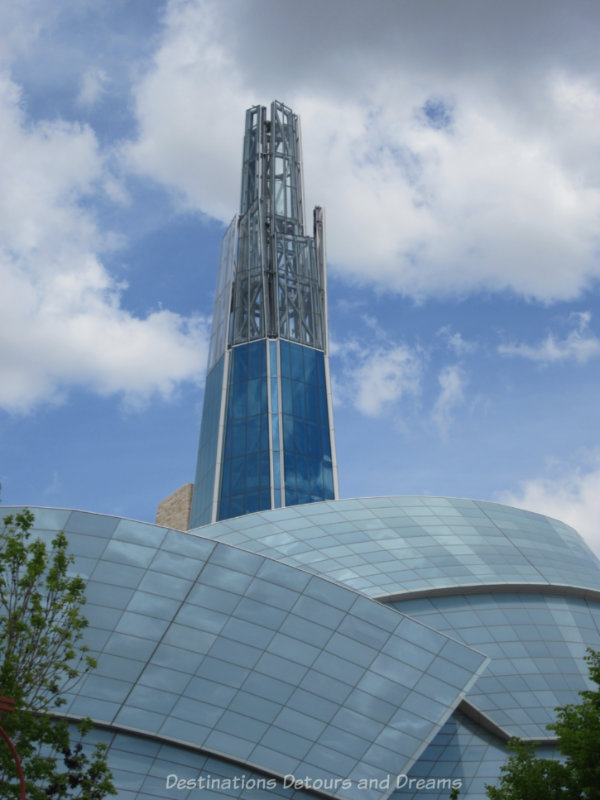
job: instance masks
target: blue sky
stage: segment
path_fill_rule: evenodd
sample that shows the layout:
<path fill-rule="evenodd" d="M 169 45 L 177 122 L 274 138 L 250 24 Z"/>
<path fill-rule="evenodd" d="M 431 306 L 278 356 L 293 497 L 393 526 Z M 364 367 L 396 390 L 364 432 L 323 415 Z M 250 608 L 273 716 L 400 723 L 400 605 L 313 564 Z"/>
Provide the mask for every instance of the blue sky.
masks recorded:
<path fill-rule="evenodd" d="M 485 3 L 474 0 L 405 2 L 234 0 L 56 0 L 22 0 L 3 4 L 0 13 L 0 467 L 4 503 L 75 507 L 153 521 L 158 501 L 193 477 L 216 271 L 221 234 L 238 206 L 244 109 L 282 99 L 302 117 L 306 206 L 326 206 L 331 354 L 341 495 L 436 494 L 504 501 L 559 517 L 576 526 L 600 552 L 600 434 L 598 426 L 598 366 L 600 362 L 600 60 L 597 42 L 600 6 L 588 0 Z"/>

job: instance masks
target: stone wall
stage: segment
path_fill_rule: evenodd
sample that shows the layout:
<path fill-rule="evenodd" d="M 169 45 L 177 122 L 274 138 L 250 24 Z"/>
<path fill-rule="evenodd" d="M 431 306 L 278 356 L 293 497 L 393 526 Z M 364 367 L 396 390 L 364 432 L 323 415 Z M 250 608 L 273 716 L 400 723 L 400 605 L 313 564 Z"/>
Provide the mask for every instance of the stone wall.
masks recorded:
<path fill-rule="evenodd" d="M 161 501 L 158 506 L 155 523 L 158 525 L 184 531 L 189 530 L 189 524 L 192 500 L 193 484 L 187 483 Z"/>

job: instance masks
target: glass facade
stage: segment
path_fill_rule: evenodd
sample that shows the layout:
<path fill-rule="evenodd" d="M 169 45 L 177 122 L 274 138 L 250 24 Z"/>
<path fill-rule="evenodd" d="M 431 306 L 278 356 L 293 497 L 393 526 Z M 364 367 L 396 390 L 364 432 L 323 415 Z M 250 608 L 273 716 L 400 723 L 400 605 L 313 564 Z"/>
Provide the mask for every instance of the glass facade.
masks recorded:
<path fill-rule="evenodd" d="M 485 800 L 485 784 L 496 782 L 512 736 L 545 743 L 540 751 L 553 756 L 555 744 L 545 727 L 559 706 L 576 700 L 588 681 L 583 657 L 586 646 L 600 647 L 600 564 L 572 529 L 546 517 L 494 504 L 441 498 L 402 497 L 333 501 L 256 512 L 184 533 L 134 521 L 76 511 L 35 509 L 35 534 L 47 539 L 63 528 L 75 557 L 74 569 L 87 581 L 86 641 L 99 664 L 71 693 L 65 711 L 71 717 L 91 716 L 96 736 L 106 740 L 120 800 L 146 800 L 202 797 L 309 798 L 308 783 L 325 797 L 361 800 L 420 798 L 447 800 L 453 781 L 460 781 L 461 797 Z M 265 386 L 267 347 L 259 340 L 232 356 L 232 407 L 238 409 L 248 450 L 249 419 L 261 417 L 257 446 L 273 435 L 263 388 L 249 388 L 253 380 Z M 225 448 L 223 462 L 241 457 Z M 369 579 L 363 590 L 351 585 L 359 578 Z M 407 582 L 407 560 L 415 578 Z"/>
<path fill-rule="evenodd" d="M 283 415 L 283 438 L 285 481 L 285 505 L 294 505 L 334 498 L 331 445 L 324 359 L 323 352 L 281 340 L 280 348 L 281 358 L 281 403 Z"/>
<path fill-rule="evenodd" d="M 485 653 L 491 658 L 490 664 L 468 695 L 471 703 L 510 735 L 533 740 L 543 739 L 549 736 L 545 726 L 553 720 L 555 708 L 578 700 L 576 692 L 588 688 L 587 667 L 584 658 L 587 647 L 600 647 L 600 609 L 597 600 L 532 593 L 493 593 L 477 595 L 457 595 L 398 601 L 392 604 L 395 608 Z"/>
<path fill-rule="evenodd" d="M 267 376 L 267 356 L 265 339 L 233 348 L 231 355 L 221 480 L 219 500 L 219 518 L 233 517 L 271 507 L 268 389 Z"/>
<path fill-rule="evenodd" d="M 505 743 L 497 737 L 472 721 L 460 711 L 456 711 L 426 749 L 408 775 L 401 779 L 400 786 L 391 796 L 393 800 L 448 800 L 450 792 L 449 785 L 454 781 L 460 782 L 460 797 L 469 800 L 488 800 L 485 785 L 495 785 L 501 768 L 511 753 Z M 537 753 L 543 758 L 559 758 L 558 749 L 550 744 L 537 747 Z"/>
<path fill-rule="evenodd" d="M 73 717 L 90 716 L 101 730 L 122 737 L 138 732 L 140 759 L 132 759 L 128 769 L 118 746 L 114 756 L 119 797 L 168 797 L 164 783 L 171 771 L 151 782 L 147 751 L 169 744 L 183 756 L 225 758 L 242 770 L 274 777 L 292 773 L 310 782 L 347 779 L 333 794 L 351 800 L 375 800 L 382 792 L 362 788 L 359 781 L 401 774 L 414 762 L 424 742 L 433 738 L 486 666 L 487 656 L 349 588 L 313 574 L 206 537 L 101 515 L 73 512 L 60 519 L 76 559 L 75 568 L 87 577 L 86 641 L 99 664 L 70 694 L 64 711 Z M 51 536 L 50 521 L 39 509 L 34 535 Z"/>
<path fill-rule="evenodd" d="M 314 209 L 312 237 L 305 234 L 299 119 L 284 104 L 273 102 L 269 119 L 266 108 L 256 105 L 246 113 L 240 210 L 225 233 L 221 252 L 209 356 L 208 373 L 191 518 L 191 528 L 259 510 L 332 499 L 337 496 L 337 477 L 331 406 L 327 345 L 324 222 L 322 208 Z"/>

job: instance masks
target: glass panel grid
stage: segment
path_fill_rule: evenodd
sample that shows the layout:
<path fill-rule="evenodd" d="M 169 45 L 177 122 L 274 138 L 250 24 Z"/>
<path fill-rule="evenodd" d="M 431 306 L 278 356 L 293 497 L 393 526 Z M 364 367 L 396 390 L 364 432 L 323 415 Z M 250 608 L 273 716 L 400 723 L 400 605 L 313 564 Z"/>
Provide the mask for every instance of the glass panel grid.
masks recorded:
<path fill-rule="evenodd" d="M 165 654 L 166 643 L 161 651 L 151 639 L 145 640 L 137 635 L 151 636 L 151 627 L 160 639 L 160 625 L 146 625 L 145 619 L 152 620 L 154 614 L 144 614 L 145 597 L 132 602 L 131 596 L 152 572 L 148 567 L 108 562 L 122 584 L 113 592 L 108 583 L 90 582 L 91 596 L 105 601 L 103 614 L 107 611 L 109 594 L 113 612 L 121 608 L 125 615 L 114 614 L 114 625 L 129 626 L 133 631 L 118 639 L 117 634 L 105 641 L 95 629 L 89 633 L 98 637 L 108 670 L 101 682 L 89 680 L 71 707 L 72 713 L 90 713 L 101 718 L 112 718 L 121 704 L 122 686 L 129 686 L 140 667 L 140 660 L 150 659 L 146 674 L 138 683 L 139 690 L 131 693 L 131 704 L 122 708 L 121 721 L 155 730 L 171 703 L 185 704 L 185 697 L 198 703 L 198 691 L 192 694 L 191 681 L 205 680 L 209 686 L 231 693 L 221 698 L 219 718 L 229 709 L 231 713 L 223 722 L 224 729 L 214 731 L 194 720 L 181 720 L 189 725 L 176 730 L 195 741 L 229 742 L 232 755 L 248 750 L 247 741 L 259 753 L 270 749 L 260 742 L 269 730 L 281 729 L 294 736 L 303 717 L 273 716 L 278 704 L 272 697 L 280 692 L 280 708 L 305 714 L 307 696 L 318 698 L 319 716 L 305 715 L 305 732 L 312 745 L 306 756 L 294 756 L 298 764 L 322 773 L 336 749 L 336 728 L 349 737 L 341 756 L 358 759 L 353 774 L 359 775 L 362 763 L 376 768 L 390 756 L 403 758 L 403 748 L 409 750 L 413 741 L 421 741 L 435 731 L 437 722 L 452 703 L 452 692 L 469 679 L 480 660 L 477 655 L 446 639 L 439 633 L 396 614 L 389 615 L 381 605 L 355 596 L 352 604 L 344 602 L 344 590 L 337 587 L 328 592 L 324 582 L 253 554 L 245 564 L 245 555 L 225 548 L 210 566 L 206 577 L 212 581 L 220 568 L 233 574 L 236 580 L 221 576 L 214 587 L 207 583 L 203 588 L 207 593 L 220 592 L 219 602 L 230 596 L 231 632 L 243 630 L 234 626 L 238 607 L 258 609 L 267 596 L 270 624 L 262 629 L 259 612 L 249 623 L 256 625 L 257 638 L 263 637 L 262 648 L 280 630 L 300 643 L 307 632 L 288 628 L 293 615 L 307 612 L 303 623 L 323 637 L 317 647 L 308 638 L 306 643 L 320 653 L 315 660 L 301 666 L 307 669 L 300 681 L 302 689 L 295 688 L 299 678 L 280 672 L 259 686 L 258 675 L 244 666 L 247 650 L 236 644 L 237 635 L 221 637 L 228 661 L 211 656 L 209 648 L 200 662 L 192 660 L 177 671 L 182 678 L 164 690 L 165 679 L 148 686 L 153 652 Z M 401 610 L 466 642 L 478 637 L 477 647 L 484 652 L 489 645 L 492 662 L 469 694 L 476 706 L 480 697 L 488 700 L 488 707 L 478 706 L 511 732 L 530 737 L 543 735 L 547 709 L 576 699 L 577 690 L 585 686 L 584 669 L 579 661 L 586 643 L 600 642 L 597 624 L 600 612 L 592 600 L 544 595 L 497 593 L 489 596 L 476 594 L 454 597 L 435 597 L 396 604 Z M 475 743 L 464 750 L 463 764 L 478 763 L 471 784 L 477 798 L 487 748 Z M 377 654 L 369 663 L 370 648 L 389 657 L 395 652 L 393 642 L 398 635 L 406 638 L 414 648 L 406 647 L 403 661 L 400 649 L 397 656 L 398 669 Z M 346 716 L 342 725 L 336 715 L 345 709 L 360 716 L 370 731 L 368 740 L 378 742 L 358 757 L 366 732 Z M 552 546 L 560 551 L 562 535 L 573 552 L 579 545 L 569 530 L 556 525 L 552 528 L 557 537 Z M 385 718 L 390 709 L 392 685 L 394 704 L 406 689 L 402 717 Z M 338 680 L 339 693 L 337 697 L 330 691 L 336 684 L 329 674 L 341 673 L 347 660 L 350 666 L 345 689 Z M 264 700 L 272 704 L 266 719 L 257 719 L 251 708 Z M 131 543 L 142 547 L 142 551 L 110 548 L 107 552 L 139 556 L 146 548 L 141 540 Z M 359 660 L 350 658 L 352 635 L 364 649 Z M 186 644 L 195 648 L 196 627 L 193 613 Z M 92 536 L 97 536 L 100 527 L 88 518 L 82 522 Z M 293 520 L 309 519 L 302 508 L 287 510 Z M 319 548 L 327 541 L 336 541 L 331 531 L 320 531 Z M 162 665 L 166 676 L 174 674 L 172 664 L 156 661 L 153 670 Z M 236 708 L 233 702 L 241 685 L 246 704 Z M 402 663 L 417 671 L 421 677 L 413 684 Z M 131 665 L 119 676 L 116 657 Z M 291 576 L 302 576 L 296 589 L 289 589 Z M 545 535 L 545 519 L 535 519 L 539 530 Z M 155 710 L 147 711 L 141 706 L 148 701 L 154 702 Z M 370 630 L 375 639 L 368 642 L 361 634 Z M 323 561 L 329 565 L 335 562 L 338 551 Z M 176 728 L 165 724 L 164 731 L 174 736 Z M 510 539 L 518 538 L 519 528 L 511 528 Z M 565 563 L 567 572 L 581 558 Z M 240 734 L 240 727 L 255 740 L 246 739 Z M 287 609 L 275 600 L 286 597 Z M 315 615 L 319 606 L 326 623 Z M 285 513 L 277 524 L 285 529 Z M 506 515 L 518 521 L 520 512 Z M 514 543 L 501 533 L 510 548 Z M 323 507 L 335 507 L 336 503 L 323 503 Z M 431 704 L 439 701 L 440 713 Z M 386 726 L 377 735 L 375 726 Z M 420 760 L 411 774 L 418 774 Z M 235 721 L 239 733 L 231 733 Z M 164 579 L 177 580 L 165 572 Z M 519 545 L 519 553 L 526 552 L 524 545 Z M 369 551 L 356 551 L 357 558 Z M 289 764 L 292 757 L 281 753 Z M 104 584 L 106 596 L 98 591 Z M 438 756 L 442 738 L 436 744 Z M 338 647 L 345 639 L 351 643 Z M 390 748 L 390 736 L 396 744 Z M 463 540 L 467 533 L 457 533 Z M 445 750 L 447 760 L 452 751 Z M 152 647 L 145 650 L 145 641 Z"/>
<path fill-rule="evenodd" d="M 348 551 L 363 561 L 352 564 L 354 574 L 343 581 L 364 593 L 377 596 L 442 586 L 525 582 L 566 584 L 600 590 L 600 563 L 573 530 L 545 517 L 514 509 L 508 514 L 515 525 L 510 530 L 501 527 L 502 507 L 492 503 L 469 501 L 452 501 L 455 509 L 468 522 L 477 521 L 477 526 L 455 524 L 461 517 L 452 515 L 453 524 L 442 527 L 439 504 L 428 505 L 430 498 L 387 498 L 389 505 L 380 511 L 396 511 L 396 516 L 378 516 L 376 528 L 369 528 L 369 519 L 362 519 L 367 500 L 327 501 L 322 503 L 278 510 L 279 517 L 272 512 L 264 512 L 259 516 L 265 525 L 276 523 L 280 532 L 285 531 L 287 537 L 279 542 L 262 535 L 260 526 L 235 539 L 237 543 L 292 565 L 302 566 L 309 564 L 313 571 L 332 577 L 346 574 Z M 331 524 L 342 523 L 344 518 L 354 526 L 355 539 L 350 540 L 346 531 L 332 529 Z M 217 526 L 210 533 L 225 542 L 233 529 Z M 439 520 L 443 536 L 431 533 L 430 523 L 423 521 L 432 518 Z M 327 514 L 336 514 L 338 508 L 344 515 L 326 519 Z M 413 517 L 402 516 L 408 509 Z M 245 531 L 235 529 L 236 536 Z"/>
<path fill-rule="evenodd" d="M 600 633 L 594 625 L 592 609 L 600 607 L 600 603 L 573 598 L 531 594 L 492 594 L 429 598 L 426 606 L 420 601 L 397 601 L 393 605 L 405 613 L 476 648 L 493 659 L 468 694 L 474 705 L 514 736 L 526 738 L 543 738 L 548 736 L 546 726 L 554 717 L 556 707 L 578 701 L 578 692 L 587 687 L 587 670 L 583 655 L 586 646 L 600 647 Z M 449 665 L 440 672 L 434 666 L 429 672 L 446 681 L 458 669 Z M 570 652 L 569 641 L 576 644 L 576 652 Z M 549 624 L 530 624 L 534 618 Z M 578 621 L 574 619 L 571 609 L 577 609 Z"/>

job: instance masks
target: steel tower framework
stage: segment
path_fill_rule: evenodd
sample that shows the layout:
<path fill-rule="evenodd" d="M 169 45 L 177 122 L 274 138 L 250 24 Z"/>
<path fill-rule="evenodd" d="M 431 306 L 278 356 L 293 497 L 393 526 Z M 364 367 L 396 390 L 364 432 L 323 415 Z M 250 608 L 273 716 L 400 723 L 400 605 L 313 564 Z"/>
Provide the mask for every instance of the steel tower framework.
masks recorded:
<path fill-rule="evenodd" d="M 324 226 L 323 209 L 316 207 L 313 213 L 313 236 L 305 235 L 300 126 L 298 117 L 282 103 L 272 102 L 270 120 L 265 107 L 255 106 L 246 112 L 240 209 L 223 237 L 217 285 L 191 521 L 191 527 L 259 510 L 338 497 L 328 358 Z"/>

